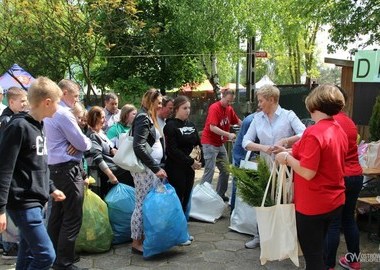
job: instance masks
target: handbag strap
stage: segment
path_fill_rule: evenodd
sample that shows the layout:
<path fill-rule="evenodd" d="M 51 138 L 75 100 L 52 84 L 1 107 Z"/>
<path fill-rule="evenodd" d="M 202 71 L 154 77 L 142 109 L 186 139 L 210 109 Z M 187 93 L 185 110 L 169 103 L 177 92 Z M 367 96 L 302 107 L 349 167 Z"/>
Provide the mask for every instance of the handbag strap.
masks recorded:
<path fill-rule="evenodd" d="M 246 162 L 249 161 L 252 151 L 247 151 L 244 161 L 245 160 Z"/>
<path fill-rule="evenodd" d="M 268 193 L 270 185 L 271 187 L 271 182 L 273 187 L 274 186 L 276 181 L 275 180 L 277 173 L 277 163 L 274 163 L 272 167 L 271 173 L 269 177 L 268 181 L 264 194 L 263 199 L 261 205 L 261 207 L 263 207 L 266 200 Z"/>
<path fill-rule="evenodd" d="M 292 177 L 293 172 L 288 169 L 286 165 L 281 165 L 276 162 L 274 162 L 272 168 L 270 176 L 266 187 L 261 205 L 261 207 L 264 207 L 265 202 L 268 195 L 269 188 L 270 186 L 272 187 L 271 196 L 272 200 L 275 201 L 275 205 L 281 204 L 281 199 L 284 198 L 284 203 L 288 203 L 289 197 L 288 191 L 286 189 L 286 185 L 284 184 L 287 178 L 288 177 Z"/>

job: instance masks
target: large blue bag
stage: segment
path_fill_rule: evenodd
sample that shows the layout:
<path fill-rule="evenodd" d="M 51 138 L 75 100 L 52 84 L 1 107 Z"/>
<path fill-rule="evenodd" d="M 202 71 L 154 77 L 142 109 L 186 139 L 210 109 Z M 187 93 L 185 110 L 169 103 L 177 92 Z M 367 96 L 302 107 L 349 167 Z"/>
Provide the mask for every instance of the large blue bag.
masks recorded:
<path fill-rule="evenodd" d="M 160 183 L 148 193 L 143 203 L 143 223 L 145 239 L 143 242 L 143 256 L 146 257 L 161 253 L 173 247 L 185 242 L 189 239 L 187 224 L 187 222 L 177 195 L 173 187 L 169 184 L 164 185 Z"/>
<path fill-rule="evenodd" d="M 135 207 L 135 190 L 134 188 L 122 183 L 120 183 L 111 188 L 111 189 L 105 197 L 105 201 L 108 205 L 108 209 L 109 217 L 114 236 L 112 244 L 119 244 L 131 241 L 131 217 Z"/>

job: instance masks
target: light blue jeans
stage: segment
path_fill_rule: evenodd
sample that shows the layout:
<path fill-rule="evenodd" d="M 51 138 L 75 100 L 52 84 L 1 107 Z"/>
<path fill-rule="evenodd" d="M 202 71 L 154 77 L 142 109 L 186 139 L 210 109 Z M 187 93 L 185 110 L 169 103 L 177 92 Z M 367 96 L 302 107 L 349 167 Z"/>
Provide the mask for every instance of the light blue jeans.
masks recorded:
<path fill-rule="evenodd" d="M 223 145 L 219 147 L 208 144 L 203 144 L 202 147 L 204 155 L 205 162 L 204 173 L 202 178 L 201 183 L 207 182 L 211 184 L 214 175 L 215 165 L 219 170 L 220 172 L 216 189 L 216 191 L 221 197 L 225 196 L 225 192 L 227 191 L 228 187 L 229 171 L 228 173 L 227 167 L 229 163 L 227 152 L 225 146 Z"/>
<path fill-rule="evenodd" d="M 18 210 L 12 210 L 6 209 L 9 215 L 19 229 L 20 234 L 20 238 L 17 261 L 16 266 L 16 270 L 48 270 L 52 265 L 56 256 L 52 243 L 50 239 L 43 221 L 42 210 L 39 206 L 33 208 Z"/>

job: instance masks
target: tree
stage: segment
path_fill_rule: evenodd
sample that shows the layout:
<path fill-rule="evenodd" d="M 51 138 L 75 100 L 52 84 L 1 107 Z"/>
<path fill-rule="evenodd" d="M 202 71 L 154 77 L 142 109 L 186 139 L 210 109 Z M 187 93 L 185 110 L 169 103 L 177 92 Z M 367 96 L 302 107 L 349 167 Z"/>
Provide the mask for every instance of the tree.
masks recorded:
<path fill-rule="evenodd" d="M 334 51 L 338 49 L 348 49 L 349 43 L 360 41 L 361 42 L 360 46 L 364 48 L 367 46 L 380 43 L 380 5 L 379 0 L 335 0 L 329 14 L 329 21 L 331 25 L 331 29 L 329 31 L 331 40 L 333 43 L 328 46 L 329 51 Z"/>

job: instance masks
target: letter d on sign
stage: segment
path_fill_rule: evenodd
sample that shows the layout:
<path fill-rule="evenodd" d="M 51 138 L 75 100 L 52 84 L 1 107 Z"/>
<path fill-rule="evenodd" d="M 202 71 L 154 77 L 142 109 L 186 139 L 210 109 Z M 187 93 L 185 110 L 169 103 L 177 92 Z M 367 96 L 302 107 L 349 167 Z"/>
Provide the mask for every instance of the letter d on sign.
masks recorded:
<path fill-rule="evenodd" d="M 356 77 L 359 78 L 364 78 L 368 76 L 370 69 L 370 62 L 366 59 L 359 59 L 358 61 L 358 65 Z"/>

